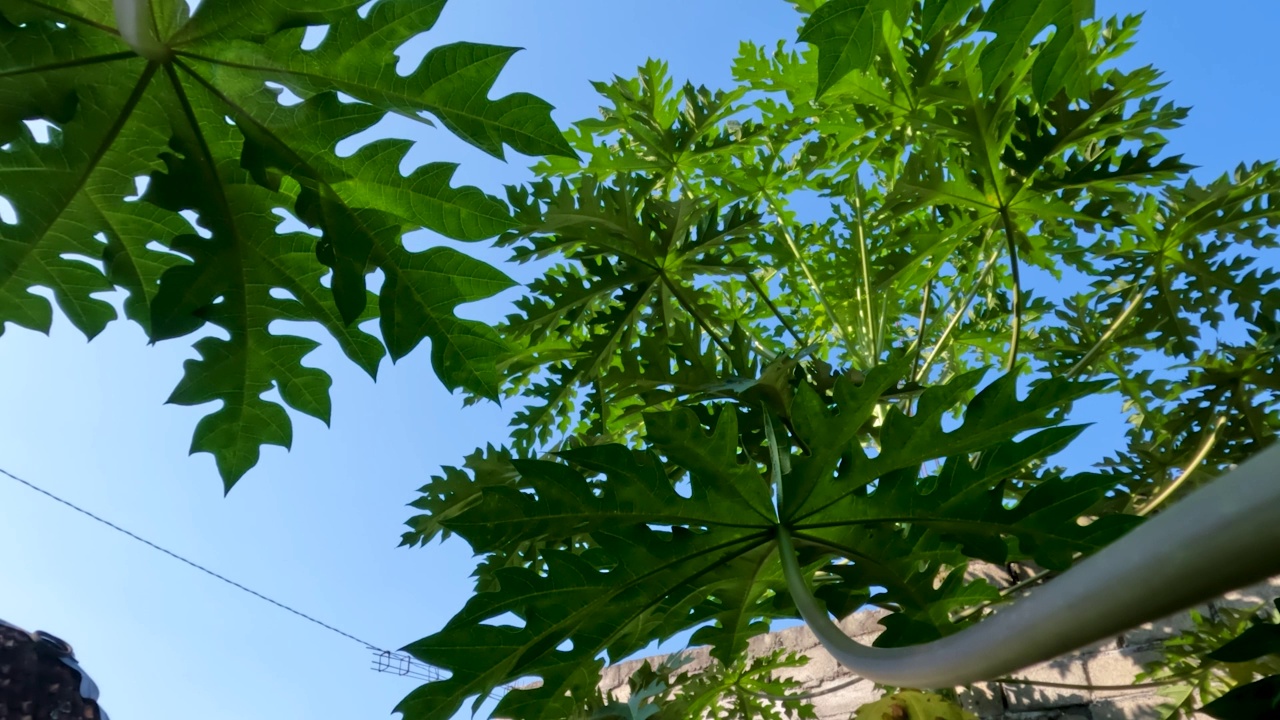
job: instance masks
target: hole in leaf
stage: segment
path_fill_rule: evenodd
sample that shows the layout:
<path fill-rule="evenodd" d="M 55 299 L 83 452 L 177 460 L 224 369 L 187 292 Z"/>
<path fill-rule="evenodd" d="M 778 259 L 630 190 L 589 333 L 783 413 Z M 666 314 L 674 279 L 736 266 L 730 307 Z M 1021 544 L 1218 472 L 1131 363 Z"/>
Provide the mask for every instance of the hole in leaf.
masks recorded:
<path fill-rule="evenodd" d="M 140 200 L 147 190 L 149 186 L 150 180 L 150 176 L 136 176 L 134 179 L 136 193 L 135 195 L 123 198 L 125 202 L 136 202 Z"/>
<path fill-rule="evenodd" d="M 440 245 L 442 239 L 439 235 L 420 229 L 403 234 L 401 239 L 403 247 L 410 253 L 418 253 Z"/>
<path fill-rule="evenodd" d="M 691 482 L 687 477 L 674 484 L 674 491 L 680 496 L 687 499 L 692 497 L 692 487 Z"/>
<path fill-rule="evenodd" d="M 15 225 L 19 222 L 16 210 L 9 200 L 5 196 L 0 196 L 0 222 L 10 225 Z"/>
<path fill-rule="evenodd" d="M 358 15 L 362 18 L 367 18 L 373 7 L 380 0 L 370 0 L 359 7 L 357 10 Z"/>
<path fill-rule="evenodd" d="M 297 301 L 297 297 L 290 291 L 283 288 L 274 287 L 269 290 L 269 295 L 275 299 Z"/>
<path fill-rule="evenodd" d="M 283 234 L 293 232 L 301 232 L 320 238 L 323 234 L 321 230 L 309 227 L 286 209 L 277 207 L 273 208 L 272 212 L 282 219 L 281 223 L 275 228 L 275 232 Z"/>
<path fill-rule="evenodd" d="M 300 46 L 302 50 L 312 50 L 316 48 L 323 42 L 329 31 L 330 25 L 307 26 L 302 42 Z"/>
<path fill-rule="evenodd" d="M 57 126 L 50 122 L 38 119 L 24 121 L 36 142 L 47 145 L 50 141 L 52 129 L 57 129 Z"/>
<path fill-rule="evenodd" d="M 511 612 L 506 612 L 499 615 L 483 620 L 479 624 L 487 625 L 495 627 L 501 627 L 505 626 L 521 628 L 525 628 L 525 621 Z"/>
<path fill-rule="evenodd" d="M 277 102 L 282 105 L 287 106 L 292 106 L 303 102 L 303 98 L 299 96 L 288 88 L 280 84 L 272 82 L 266 82 L 265 86 L 277 96 Z"/>
<path fill-rule="evenodd" d="M 208 230 L 199 224 L 199 216 L 195 211 L 189 210 L 184 210 L 178 213 L 188 221 L 197 235 L 202 238 L 207 239 L 212 238 L 212 233 Z"/>
<path fill-rule="evenodd" d="M 385 274 L 380 268 L 366 276 L 366 288 L 375 294 L 380 293 L 381 288 L 385 281 Z"/>
<path fill-rule="evenodd" d="M 558 650 L 564 652 L 572 651 L 574 646 L 572 639 L 567 639 L 555 647 Z"/>
<path fill-rule="evenodd" d="M 177 252 L 157 241 L 152 240 L 145 245 L 146 249 L 156 252 L 167 254 L 182 258 L 189 261 L 191 258 L 181 253 Z"/>
<path fill-rule="evenodd" d="M 402 136 L 404 132 L 398 124 L 398 120 L 389 113 L 367 128 L 342 139 L 334 147 L 335 154 L 343 158 L 349 157 L 356 153 L 359 149 L 376 140 Z"/>
<path fill-rule="evenodd" d="M 99 271 L 105 273 L 104 263 L 99 259 L 75 253 L 64 253 L 58 257 L 67 260 L 86 264 L 93 267 Z"/>

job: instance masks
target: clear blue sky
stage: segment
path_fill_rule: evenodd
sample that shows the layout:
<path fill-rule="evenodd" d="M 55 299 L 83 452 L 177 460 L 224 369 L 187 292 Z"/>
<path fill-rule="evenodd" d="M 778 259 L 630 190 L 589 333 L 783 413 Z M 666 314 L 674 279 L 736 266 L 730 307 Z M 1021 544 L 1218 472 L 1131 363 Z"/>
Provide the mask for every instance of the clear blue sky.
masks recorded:
<path fill-rule="evenodd" d="M 334 427 L 298 417 L 293 453 L 268 448 L 259 467 L 225 500 L 210 457 L 185 455 L 199 410 L 162 405 L 192 351 L 182 339 L 148 348 L 139 329 L 120 323 L 89 344 L 62 320 L 49 338 L 11 327 L 0 340 L 0 465 L 255 589 L 375 643 L 397 647 L 439 628 L 469 594 L 470 551 L 460 541 L 418 550 L 395 549 L 409 500 L 439 465 L 457 462 L 472 447 L 504 438 L 505 412 L 493 407 L 462 408 L 431 376 L 425 346 L 395 367 L 385 364 L 376 385 L 327 348 L 311 357 L 334 375 Z M 359 646 L 208 578 L 0 477 L 0 617 L 31 629 L 44 629 L 68 639 L 103 690 L 103 704 L 117 720 L 161 720 L 180 714 L 193 720 L 384 717 L 414 683 L 368 670 L 370 658 Z M 783 0 L 453 0 L 428 42 L 469 40 L 524 46 L 495 92 L 530 89 L 551 101 L 562 124 L 592 114 L 598 104 L 588 80 L 629 73 L 650 54 L 670 60 L 677 77 L 711 85 L 726 85 L 738 40 L 792 37 L 795 19 Z M 1167 95 L 1195 108 L 1187 127 L 1172 134 L 1175 147 L 1214 176 L 1241 160 L 1280 158 L 1280 81 L 1273 47 L 1280 29 L 1280 4 L 1270 0 L 1223 0 L 1212 12 L 1193 0 L 1100 1 L 1100 11 L 1147 10 L 1147 21 L 1130 62 L 1153 63 L 1167 72 Z M 437 134 L 422 136 L 416 160 L 462 160 L 460 179 L 497 193 L 503 183 L 525 177 L 523 157 L 502 165 Z M 503 309 L 491 303 L 467 314 L 491 318 Z"/>

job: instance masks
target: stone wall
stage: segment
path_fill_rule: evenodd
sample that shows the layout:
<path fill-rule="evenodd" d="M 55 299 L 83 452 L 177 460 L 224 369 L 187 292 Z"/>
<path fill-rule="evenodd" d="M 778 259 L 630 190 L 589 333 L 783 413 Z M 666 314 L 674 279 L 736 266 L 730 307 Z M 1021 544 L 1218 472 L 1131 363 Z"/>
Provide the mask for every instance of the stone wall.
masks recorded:
<path fill-rule="evenodd" d="M 1143 720 L 1159 718 L 1156 709 L 1163 699 L 1152 689 L 1079 690 L 996 683 L 987 683 L 961 690 L 962 703 L 984 720 Z M 1120 636 L 1016 673 L 1017 678 L 1080 685 L 1122 686 L 1131 684 L 1144 663 L 1157 657 L 1152 648 L 1163 639 L 1192 627 L 1189 614 L 1183 613 L 1135 629 Z M 805 666 L 787 670 L 786 674 L 801 681 L 803 693 L 834 689 L 812 700 L 820 720 L 846 720 L 859 706 L 880 697 L 872 683 L 866 681 L 850 682 L 853 675 L 833 661 L 806 626 L 800 626 L 754 638 L 751 644 L 751 654 L 762 654 L 781 648 L 808 656 L 810 660 Z M 1280 577 L 1269 582 L 1234 592 L 1198 609 L 1203 613 L 1212 613 L 1219 607 L 1250 607 L 1280 596 Z M 881 611 L 865 611 L 854 614 L 840 623 L 845 632 L 867 645 L 878 635 Z M 600 687 L 621 700 L 628 695 L 627 680 L 640 664 L 649 660 L 634 660 L 605 668 Z M 693 650 L 694 660 L 682 669 L 695 670 L 710 662 L 704 648 Z"/>

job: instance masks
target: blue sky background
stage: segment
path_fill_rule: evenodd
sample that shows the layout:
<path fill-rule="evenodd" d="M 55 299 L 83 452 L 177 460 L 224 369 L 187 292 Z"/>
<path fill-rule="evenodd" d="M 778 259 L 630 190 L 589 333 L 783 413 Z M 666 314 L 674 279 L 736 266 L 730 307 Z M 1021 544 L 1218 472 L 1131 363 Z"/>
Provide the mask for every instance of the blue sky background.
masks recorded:
<path fill-rule="evenodd" d="M 140 329 L 118 323 L 90 344 L 60 319 L 49 338 L 9 326 L 0 342 L 0 466 L 234 579 L 376 644 L 397 647 L 440 628 L 469 595 L 470 551 L 461 541 L 414 551 L 395 548 L 415 490 L 442 464 L 457 463 L 472 447 L 505 437 L 506 412 L 490 405 L 465 409 L 432 376 L 425 346 L 396 366 L 384 365 L 377 385 L 327 347 L 311 358 L 334 375 L 334 421 L 331 430 L 311 418 L 295 418 L 294 450 L 267 449 L 260 465 L 226 499 L 209 455 L 187 457 L 190 434 L 202 410 L 163 405 L 191 352 L 188 339 L 147 347 Z M 384 717 L 415 683 L 369 670 L 371 657 L 361 647 L 192 570 L 0 477 L 0 618 L 67 638 L 102 689 L 104 705 L 116 720 L 159 720 L 180 715 L 191 720 Z M 407 62 L 437 43 L 460 39 L 523 46 L 494 93 L 529 90 L 553 102 L 561 124 L 594 114 L 598 101 L 588 81 L 631 72 L 650 55 L 670 60 L 674 76 L 713 86 L 726 86 L 739 41 L 792 38 L 797 21 L 783 0 L 453 0 L 437 28 L 406 51 Z M 1215 176 L 1241 160 L 1280 158 L 1280 82 L 1274 45 L 1280 26 L 1280 4 L 1270 0 L 1223 0 L 1211 11 L 1195 0 L 1099 1 L 1101 13 L 1147 10 L 1147 20 L 1127 63 L 1152 63 L 1167 72 L 1167 96 L 1195 107 L 1187 127 L 1172 134 L 1174 148 Z M 526 178 L 524 157 L 503 165 L 435 131 L 424 135 L 412 159 L 463 161 L 458 179 L 500 194 L 502 184 Z M 472 318 L 501 315 L 500 302 L 466 310 Z M 398 135 L 410 129 L 392 122 L 384 130 Z"/>

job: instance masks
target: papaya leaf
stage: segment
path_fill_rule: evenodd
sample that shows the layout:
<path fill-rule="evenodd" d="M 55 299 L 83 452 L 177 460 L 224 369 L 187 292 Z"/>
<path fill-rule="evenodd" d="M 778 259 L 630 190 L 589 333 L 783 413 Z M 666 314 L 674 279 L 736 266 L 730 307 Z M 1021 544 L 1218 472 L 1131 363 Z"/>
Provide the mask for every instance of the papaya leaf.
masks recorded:
<path fill-rule="evenodd" d="M 677 352 L 680 347 L 702 357 L 704 344 L 717 343 L 721 351 L 711 365 L 732 363 L 733 358 L 722 353 L 729 330 L 709 324 L 701 282 L 746 274 L 749 268 L 733 260 L 759 226 L 759 215 L 739 204 L 722 210 L 711 198 L 668 200 L 650 197 L 655 179 L 619 176 L 606 185 L 587 175 L 560 184 L 538 183 L 529 192 L 513 193 L 512 202 L 524 227 L 503 237 L 503 243 L 517 245 L 516 258 L 524 260 L 558 254 L 566 260 L 530 284 L 531 294 L 515 303 L 519 313 L 509 318 L 504 333 L 520 346 L 517 352 L 535 358 L 509 374 L 516 384 L 540 379 L 526 391 L 536 401 L 514 417 L 515 438 L 522 448 L 549 439 L 554 422 L 584 385 L 608 381 L 604 391 L 614 398 L 642 371 L 633 366 L 631 348 L 656 341 Z M 659 357 L 647 357 L 647 362 L 659 367 L 668 350 L 662 347 Z M 573 348 L 566 356 L 553 352 L 567 343 Z M 660 383 L 661 372 L 649 372 L 649 379 Z M 714 376 L 698 378 L 703 384 L 713 381 Z"/>
<path fill-rule="evenodd" d="M 1248 720 L 1274 716 L 1280 709 L 1280 675 L 1273 675 L 1236 688 L 1202 707 L 1199 712 L 1203 713 L 1219 720 Z"/>
<path fill-rule="evenodd" d="M 1054 27 L 1054 33 L 1034 62 L 1032 73 L 1032 86 L 1037 100 L 1047 101 L 1065 87 L 1073 94 L 1084 76 L 1078 70 L 1087 63 L 1089 44 L 1079 25 L 1093 17 L 1095 0 L 996 0 L 988 8 L 979 29 L 992 33 L 996 36 L 982 51 L 980 58 L 985 88 L 990 89 L 999 84 L 1022 63 L 1026 52 L 1041 32 L 1050 26 Z"/>
<path fill-rule="evenodd" d="M 831 0 L 816 9 L 805 22 L 798 39 L 815 45 L 819 48 L 817 96 L 821 95 L 850 72 L 867 70 L 881 41 L 881 27 L 886 15 L 898 26 L 905 24 L 914 3 L 905 0 Z"/>
<path fill-rule="evenodd" d="M 999 379 L 970 399 L 977 377 L 967 376 L 921 395 L 920 420 L 895 419 L 882 432 L 883 460 L 864 458 L 859 445 L 870 441 L 865 420 L 883 388 L 896 384 L 902 368 L 884 367 L 867 374 L 863 387 L 838 379 L 829 406 L 803 384 L 792 406 L 795 444 L 810 451 L 791 453 L 778 507 L 758 458 L 761 449 L 743 432 L 749 416 L 729 405 L 700 415 L 688 408 L 646 415 L 648 451 L 613 445 L 586 446 L 558 453 L 560 459 L 473 463 L 470 487 L 465 472 L 452 471 L 423 488 L 423 515 L 411 523 L 427 537 L 448 531 L 466 540 L 481 557 L 479 593 L 439 633 L 407 646 L 417 658 L 450 671 L 450 678 L 422 686 L 398 706 L 408 720 L 450 717 L 465 700 L 522 677 L 541 677 L 541 687 L 509 691 L 494 712 L 505 718 L 552 718 L 568 713 L 572 697 L 585 697 L 598 678 L 602 654 L 617 662 L 656 638 L 698 627 L 693 642 L 710 645 L 712 656 L 728 666 L 775 617 L 793 617 L 775 550 L 778 523 L 793 527 L 805 565 L 826 571 L 822 596 L 831 607 L 845 607 L 875 586 L 888 588 L 883 600 L 900 611 L 886 622 L 886 643 L 955 631 L 949 611 L 998 598 L 993 586 L 964 578 L 965 565 L 997 543 L 1005 560 L 1033 557 L 1053 562 L 1096 549 L 1133 525 L 1120 516 L 1084 528 L 1076 522 L 1101 500 L 1110 487 L 1093 476 L 1039 481 L 1030 467 L 1074 438 L 1079 428 L 1055 427 L 1058 411 L 1094 386 L 1059 382 L 1036 387 L 1023 400 L 1015 397 L 1013 376 Z M 966 420 L 944 438 L 926 429 L 957 408 Z M 1014 481 L 1036 486 L 1010 507 L 1003 486 Z M 492 624 L 509 612 L 524 624 Z"/>
<path fill-rule="evenodd" d="M 434 26 L 445 1 L 378 0 L 362 15 L 363 2 L 350 0 L 238 2 L 207 0 L 188 18 L 185 2 L 164 0 L 140 4 L 152 13 L 160 48 L 143 58 L 121 39 L 109 2 L 0 0 L 0 171 L 19 223 L 0 226 L 0 321 L 47 332 L 53 315 L 50 303 L 30 289 L 48 288 L 71 323 L 92 338 L 117 316 L 111 305 L 96 295 L 119 286 L 128 292 L 124 311 L 156 341 L 184 336 L 213 324 L 229 337 L 204 337 L 170 401 L 189 405 L 222 402 L 197 428 L 191 450 L 212 453 L 228 488 L 257 462 L 260 444 L 291 445 L 289 413 L 263 394 L 275 388 L 287 407 L 329 421 L 328 373 L 303 364 L 316 342 L 280 333 L 272 324 L 282 320 L 319 324 L 358 366 L 373 376 L 388 349 L 395 361 L 430 339 L 434 367 L 446 386 L 493 399 L 500 395 L 498 363 L 508 346 L 489 325 L 457 318 L 456 306 L 490 297 L 512 285 L 504 273 L 448 248 L 408 252 L 401 236 L 421 228 L 467 242 L 489 238 L 515 227 L 506 204 L 476 188 L 452 186 L 455 165 L 433 162 L 404 174 L 399 169 L 411 143 L 394 139 L 371 143 L 345 159 L 334 152 L 338 142 L 370 128 L 389 112 L 440 123 L 474 146 L 499 158 L 507 145 L 525 154 L 573 153 L 551 120 L 548 103 L 521 92 L 492 100 L 490 90 L 515 49 L 463 43 L 435 48 L 408 74 L 393 72 L 400 46 Z M 365 277 L 376 270 L 386 275 L 376 303 L 371 303 Z M 302 49 L 306 26 L 328 26 L 318 46 Z M 278 229 L 292 218 L 312 227 L 319 237 Z M 359 328 L 362 322 L 379 319 L 380 339 Z M 48 139 L 40 137 L 29 121 L 44 121 Z"/>

